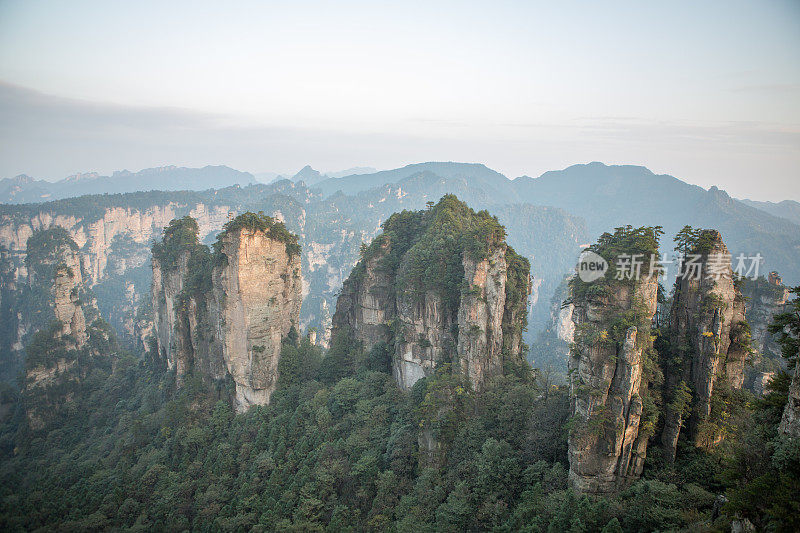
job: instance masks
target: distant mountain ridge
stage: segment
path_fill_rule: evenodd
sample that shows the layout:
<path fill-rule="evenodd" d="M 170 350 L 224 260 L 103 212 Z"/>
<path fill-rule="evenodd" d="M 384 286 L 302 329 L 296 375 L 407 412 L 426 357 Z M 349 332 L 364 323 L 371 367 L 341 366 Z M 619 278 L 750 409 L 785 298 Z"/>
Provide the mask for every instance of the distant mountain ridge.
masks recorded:
<path fill-rule="evenodd" d="M 395 185 L 405 192 L 428 192 L 434 201 L 436 194 L 452 192 L 464 198 L 470 198 L 471 205 L 491 206 L 524 203 L 542 206 L 553 206 L 586 220 L 589 235 L 594 239 L 604 232 L 623 225 L 662 225 L 666 233 L 662 251 L 669 251 L 672 237 L 686 224 L 703 228 L 714 228 L 721 231 L 732 251 L 749 255 L 759 253 L 766 258 L 762 269 L 778 269 L 790 283 L 800 282 L 800 226 L 790 218 L 795 202 L 754 206 L 732 198 L 724 191 L 716 187 L 706 190 L 669 175 L 654 173 L 642 166 L 626 165 L 607 165 L 598 162 L 574 165 L 562 170 L 546 172 L 537 178 L 524 176 L 511 180 L 481 164 L 441 162 L 413 164 L 397 169 L 370 174 L 325 180 L 315 186 L 325 197 L 340 192 L 346 195 L 360 194 L 375 187 Z"/>
<path fill-rule="evenodd" d="M 763 211 L 775 216 L 789 220 L 800 225 L 800 202 L 789 200 L 784 200 L 780 202 L 758 201 L 743 199 L 741 202 L 747 205 Z"/>
<path fill-rule="evenodd" d="M 191 168 L 172 166 L 163 166 L 132 172 L 125 170 L 115 172 L 110 176 L 102 176 L 97 173 L 86 173 L 76 174 L 55 182 L 35 179 L 25 175 L 0 180 L 0 203 L 12 204 L 35 203 L 80 196 L 88 194 L 111 194 L 153 190 L 193 190 L 197 191 L 222 188 L 237 185 L 244 186 L 256 183 L 254 175 L 236 170 L 226 166 L 208 166 L 201 168 Z"/>
<path fill-rule="evenodd" d="M 340 191 L 346 194 L 354 194 L 387 184 L 397 183 L 416 174 L 427 172 L 448 180 L 461 179 L 468 180 L 473 187 L 486 186 L 495 188 L 511 181 L 503 175 L 481 164 L 449 162 L 428 162 L 407 165 L 400 168 L 367 174 L 352 175 L 339 178 L 329 178 L 319 183 L 316 187 L 322 190 L 323 195 L 327 196 Z"/>
<path fill-rule="evenodd" d="M 477 208 L 494 209 L 503 220 L 504 212 L 496 207 L 525 203 L 540 206 L 552 206 L 584 219 L 589 237 L 593 240 L 604 232 L 623 225 L 662 225 L 667 234 L 661 251 L 669 251 L 669 240 L 684 224 L 720 230 L 734 253 L 759 254 L 766 258 L 763 269 L 778 269 L 789 283 L 800 283 L 800 225 L 790 220 L 796 201 L 777 204 L 738 201 L 716 187 L 706 190 L 668 175 L 656 175 L 645 167 L 629 165 L 607 165 L 598 162 L 574 165 L 561 170 L 547 172 L 536 178 L 524 176 L 512 180 L 480 163 L 428 162 L 367 174 L 357 174 L 336 178 L 327 176 L 307 165 L 286 182 L 303 183 L 323 198 L 335 199 L 339 195 L 351 197 L 366 195 L 365 200 L 384 202 L 393 195 L 399 198 L 409 194 L 418 199 L 437 201 L 444 193 L 453 193 Z M 0 191 L 11 203 L 36 202 L 81 194 L 153 189 L 168 190 L 203 190 L 241 182 L 254 183 L 254 176 L 225 167 L 207 167 L 200 169 L 164 167 L 135 173 L 119 172 L 109 177 L 80 176 L 52 184 L 24 176 L 0 181 Z"/>

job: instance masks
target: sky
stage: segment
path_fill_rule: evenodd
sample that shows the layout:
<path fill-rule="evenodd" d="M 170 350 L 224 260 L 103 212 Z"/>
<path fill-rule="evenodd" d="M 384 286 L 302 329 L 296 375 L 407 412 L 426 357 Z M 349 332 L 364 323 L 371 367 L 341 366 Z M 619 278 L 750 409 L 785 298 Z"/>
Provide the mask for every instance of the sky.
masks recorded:
<path fill-rule="evenodd" d="M 637 164 L 707 188 L 715 184 L 735 197 L 765 200 L 800 199 L 800 0 L 728 1 L 401 2 L 148 2 L 42 2 L 34 0 L 0 0 L 0 178 L 23 174 L 55 180 L 77 172 L 131 170 L 170 164 L 194 167 L 221 163 L 245 171 L 292 173 L 307 164 L 326 172 L 357 166 L 392 168 L 419 161 L 478 161 L 511 177 L 539 174 L 578 163 Z"/>

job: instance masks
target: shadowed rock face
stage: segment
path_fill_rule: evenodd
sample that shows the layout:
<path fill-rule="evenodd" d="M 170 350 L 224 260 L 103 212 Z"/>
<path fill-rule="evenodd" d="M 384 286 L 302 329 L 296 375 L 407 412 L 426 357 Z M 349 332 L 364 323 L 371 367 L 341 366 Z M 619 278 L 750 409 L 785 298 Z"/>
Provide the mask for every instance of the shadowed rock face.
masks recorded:
<path fill-rule="evenodd" d="M 800 357 L 798 357 L 790 387 L 788 399 L 779 428 L 780 432 L 788 436 L 795 438 L 800 438 Z"/>
<path fill-rule="evenodd" d="M 672 363 L 665 367 L 665 421 L 661 439 L 668 460 L 674 460 L 678 438 L 685 424 L 687 437 L 694 445 L 709 448 L 718 443 L 721 437 L 711 424 L 712 410 L 712 398 L 717 388 L 728 387 L 734 389 L 741 388 L 744 380 L 744 366 L 749 354 L 749 330 L 745 318 L 745 301 L 734 281 L 730 265 L 730 255 L 718 231 L 708 230 L 703 233 L 704 248 L 693 251 L 700 256 L 698 274 L 681 277 L 677 280 L 670 316 L 669 333 Z M 684 389 L 692 398 L 686 402 L 676 401 L 678 391 Z"/>
<path fill-rule="evenodd" d="M 166 264 L 155 253 L 153 259 L 153 290 L 154 332 L 160 357 L 169 369 L 175 369 L 178 382 L 192 369 L 212 383 L 231 379 L 235 387 L 234 403 L 238 411 L 243 411 L 254 405 L 266 405 L 277 385 L 278 365 L 282 340 L 292 327 L 298 325 L 302 296 L 302 278 L 299 252 L 290 254 L 284 241 L 270 236 L 264 230 L 239 227 L 224 233 L 220 238 L 216 254 L 212 256 L 196 241 Z M 191 278 L 194 286 L 187 286 Z"/>
<path fill-rule="evenodd" d="M 642 379 L 645 351 L 651 347 L 650 322 L 656 310 L 658 285 L 657 278 L 646 277 L 633 283 L 610 282 L 605 297 L 574 298 L 572 317 L 575 327 L 575 340 L 569 360 L 571 407 L 575 426 L 570 432 L 569 440 L 570 482 L 577 492 L 593 494 L 608 494 L 628 485 L 641 475 L 649 436 L 641 431 L 644 387 Z M 614 321 L 622 315 L 630 318 L 617 338 L 613 338 Z"/>
<path fill-rule="evenodd" d="M 366 261 L 363 277 L 352 277 L 346 281 L 333 320 L 334 332 L 347 327 L 368 351 L 378 343 L 392 340 L 390 323 L 395 322 L 399 327 L 394 339 L 393 373 L 399 385 L 405 389 L 410 389 L 416 381 L 432 373 L 438 363 L 450 360 L 450 354 L 455 353 L 461 370 L 476 390 L 480 390 L 488 378 L 502 371 L 502 352 L 506 342 L 509 355 L 520 356 L 522 327 L 513 328 L 509 326 L 525 320 L 523 314 L 512 310 L 513 302 L 507 301 L 505 289 L 507 279 L 506 246 L 493 250 L 488 260 L 476 261 L 466 257 L 462 260 L 465 281 L 473 290 L 462 293 L 456 316 L 445 311 L 441 297 L 436 291 L 427 291 L 421 299 L 407 293 L 396 297 L 393 288 L 396 279 L 378 266 L 382 254 Z"/>
<path fill-rule="evenodd" d="M 391 271 L 385 268 L 380 268 L 381 264 L 389 254 L 392 244 L 387 240 L 381 244 L 380 250 L 372 257 L 363 262 L 364 270 L 363 276 L 351 275 L 345 282 L 338 298 L 333 323 L 334 331 L 348 327 L 356 339 L 364 343 L 365 347 L 371 347 L 380 342 L 386 342 L 390 340 L 389 324 L 395 317 L 397 310 L 394 287 L 395 277 Z"/>
<path fill-rule="evenodd" d="M 756 281 L 747 279 L 742 292 L 747 299 L 746 318 L 751 328 L 753 349 L 758 353 L 753 356 L 763 355 L 767 353 L 779 355 L 781 350 L 768 330 L 769 325 L 775 315 L 785 311 L 789 300 L 789 288 L 782 284 L 780 276 L 775 272 L 771 272 L 767 280 L 760 279 Z"/>
<path fill-rule="evenodd" d="M 86 321 L 79 296 L 84 287 L 80 258 L 76 251 L 67 248 L 62 251 L 60 259 L 61 263 L 57 268 L 54 283 L 54 309 L 55 319 L 61 323 L 61 336 L 71 336 L 74 340 L 74 349 L 83 348 L 87 340 Z"/>
<path fill-rule="evenodd" d="M 26 260 L 28 272 L 27 285 L 19 297 L 43 304 L 43 308 L 33 309 L 31 316 L 17 316 L 23 328 L 36 330 L 26 346 L 27 357 L 25 363 L 24 386 L 22 392 L 28 424 L 32 430 L 42 429 L 52 420 L 73 400 L 72 384 L 78 384 L 86 376 L 88 360 L 100 361 L 101 356 L 108 366 L 117 348 L 113 334 L 99 317 L 94 298 L 86 286 L 86 278 L 77 245 L 62 228 L 52 228 L 35 233 L 27 242 L 36 249 Z M 31 323 L 33 315 L 39 315 L 35 324 Z"/>
<path fill-rule="evenodd" d="M 372 243 L 370 250 L 344 284 L 333 319 L 333 334 L 348 330 L 368 351 L 381 342 L 388 343 L 392 358 L 392 372 L 398 384 L 404 389 L 410 389 L 419 379 L 432 374 L 438 364 L 453 363 L 467 379 L 475 390 L 480 390 L 491 376 L 502 373 L 504 356 L 519 358 L 522 347 L 521 334 L 527 322 L 526 304 L 531 285 L 527 261 L 519 257 L 503 241 L 492 244 L 482 258 L 476 258 L 464 251 L 455 252 L 460 259 L 459 271 L 460 280 L 453 294 L 444 294 L 437 284 L 421 293 L 410 291 L 401 281 L 409 279 L 409 272 L 415 265 L 407 242 L 404 250 L 400 250 L 401 243 L 393 241 L 390 233 L 386 232 Z M 437 216 L 438 205 L 433 211 L 412 214 L 423 227 L 418 233 L 425 231 L 424 225 Z M 437 251 L 415 249 L 416 253 L 428 257 Z M 472 211 L 455 199 L 455 209 Z M 514 285 L 513 295 L 507 291 L 510 276 Z M 397 262 L 394 268 L 391 263 L 393 258 Z"/>

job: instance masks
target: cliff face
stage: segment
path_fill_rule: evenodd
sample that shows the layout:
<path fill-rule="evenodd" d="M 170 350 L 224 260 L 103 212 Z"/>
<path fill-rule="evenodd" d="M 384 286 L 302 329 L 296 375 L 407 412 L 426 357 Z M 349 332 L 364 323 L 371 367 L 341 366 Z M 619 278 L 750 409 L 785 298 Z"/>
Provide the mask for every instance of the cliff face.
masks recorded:
<path fill-rule="evenodd" d="M 225 364 L 236 385 L 236 403 L 241 410 L 251 406 L 267 404 L 277 384 L 278 366 L 282 340 L 293 326 L 298 327 L 301 303 L 302 281 L 299 254 L 288 254 L 285 242 L 270 237 L 262 231 L 244 228 L 228 232 L 222 237 L 220 251 L 228 259 L 213 270 L 213 300 L 220 317 L 219 328 Z"/>
<path fill-rule="evenodd" d="M 674 459 L 678 439 L 685 421 L 687 437 L 694 445 L 708 448 L 715 445 L 722 438 L 717 424 L 722 414 L 712 410 L 712 398 L 716 392 L 723 395 L 726 390 L 741 388 L 744 380 L 744 364 L 750 353 L 749 340 L 749 327 L 745 319 L 745 301 L 733 278 L 728 250 L 716 230 L 703 230 L 691 254 L 698 255 L 699 269 L 677 278 L 669 325 L 670 353 L 664 370 L 665 380 L 665 419 L 662 441 L 667 459 Z"/>
<path fill-rule="evenodd" d="M 795 438 L 800 438 L 800 356 L 796 362 L 790 387 L 788 399 L 779 428 L 779 431 L 783 434 Z"/>
<path fill-rule="evenodd" d="M 657 309 L 658 277 L 647 259 L 639 273 L 617 269 L 618 258 L 626 256 L 650 258 L 658 249 L 659 228 L 618 228 L 613 235 L 606 233 L 590 249 L 612 266 L 598 279 L 576 276 L 570 279 L 567 303 L 572 305 L 571 315 L 574 328 L 568 361 L 572 418 L 568 441 L 569 481 L 577 492 L 593 494 L 607 494 L 625 487 L 640 477 L 645 459 L 647 444 L 655 423 L 654 406 L 650 386 L 654 379 L 651 329 L 653 317 Z"/>
<path fill-rule="evenodd" d="M 26 259 L 28 274 L 28 285 L 18 297 L 34 307 L 20 319 L 28 329 L 37 330 L 26 346 L 25 374 L 22 393 L 29 425 L 34 430 L 43 428 L 55 414 L 72 402 L 75 390 L 93 363 L 108 366 L 117 349 L 114 335 L 106 323 L 101 320 L 93 297 L 87 288 L 77 245 L 61 227 L 35 232 L 27 242 L 31 251 Z"/>
<path fill-rule="evenodd" d="M 428 211 L 404 212 L 393 216 L 384 225 L 384 231 L 365 251 L 362 259 L 344 284 L 333 319 L 333 333 L 348 332 L 363 343 L 367 352 L 380 343 L 387 343 L 392 357 L 393 373 L 400 387 L 407 389 L 445 363 L 452 363 L 476 390 L 480 390 L 491 376 L 502 372 L 504 357 L 519 358 L 522 348 L 521 334 L 527 323 L 527 298 L 531 287 L 528 262 L 506 245 L 504 231 L 497 221 L 484 212 L 477 214 L 449 194 Z M 496 233 L 482 238 L 474 233 L 479 228 Z"/>
<path fill-rule="evenodd" d="M 656 310 L 658 285 L 657 279 L 648 277 L 633 284 L 610 283 L 605 296 L 600 298 L 588 297 L 575 298 L 572 319 L 576 329 L 575 339 L 569 360 L 571 407 L 577 427 L 569 434 L 570 481 L 578 492 L 602 494 L 612 492 L 638 479 L 643 467 L 649 435 L 642 430 L 643 396 L 642 376 L 645 354 L 650 348 L 650 322 Z"/>
<path fill-rule="evenodd" d="M 74 348 L 79 349 L 84 347 L 87 341 L 86 322 L 80 298 L 80 294 L 84 286 L 80 259 L 77 252 L 68 248 L 63 250 L 56 272 L 54 283 L 54 309 L 55 319 L 62 325 L 60 335 L 74 339 Z"/>
<path fill-rule="evenodd" d="M 504 329 L 504 320 L 506 316 L 506 287 L 508 267 L 506 261 L 506 249 L 500 247 L 490 251 L 489 257 L 477 262 L 465 254 L 463 262 L 466 283 L 470 290 L 462 291 L 458 314 L 458 351 L 462 372 L 477 389 L 491 376 L 502 373 L 502 352 L 505 334 L 510 354 L 519 354 L 519 338 L 510 338 L 511 323 Z M 518 320 L 514 315 L 509 304 L 510 321 Z"/>
<path fill-rule="evenodd" d="M 755 352 L 754 356 L 763 355 L 780 355 L 781 351 L 774 339 L 767 329 L 774 316 L 786 310 L 789 299 L 789 288 L 783 285 L 781 278 L 776 272 L 770 272 L 767 279 L 761 278 L 754 280 L 747 279 L 742 291 L 747 300 L 746 318 L 751 328 L 752 347 Z"/>
<path fill-rule="evenodd" d="M 144 209 L 117 207 L 109 207 L 96 214 L 88 215 L 64 215 L 43 208 L 29 217 L 22 218 L 0 217 L 0 243 L 16 253 L 25 253 L 27 246 L 27 241 L 34 231 L 56 226 L 66 229 L 82 253 L 82 261 L 88 286 L 97 283 L 109 274 L 107 270 L 115 241 L 122 237 L 129 238 L 145 252 L 150 243 L 170 221 L 185 212 L 197 219 L 201 238 L 222 227 L 229 214 L 228 206 L 209 207 L 201 203 L 191 206 L 170 202 L 163 205 L 153 205 Z M 116 265 L 124 271 L 133 265 Z M 141 259 L 142 263 L 148 254 L 144 253 Z"/>
<path fill-rule="evenodd" d="M 172 222 L 165 232 L 164 241 L 153 247 L 153 300 L 154 332 L 159 356 L 168 368 L 175 370 L 179 383 L 188 372 L 194 370 L 208 382 L 218 382 L 230 378 L 235 386 L 235 404 L 238 410 L 268 403 L 277 382 L 277 369 L 282 339 L 299 321 L 302 287 L 299 247 L 294 237 L 272 219 L 248 213 L 230 222 L 219 238 L 213 254 L 197 241 L 197 224 L 189 217 Z"/>
<path fill-rule="evenodd" d="M 181 311 L 179 299 L 183 292 L 183 283 L 188 274 L 187 267 L 191 251 L 185 250 L 179 253 L 176 264 L 169 265 L 154 255 L 152 262 L 153 275 L 152 290 L 152 306 L 155 311 L 153 332 L 157 343 L 159 355 L 169 369 L 176 369 L 177 376 L 182 376 L 188 371 L 192 358 L 184 339 L 180 334 L 179 314 Z"/>
<path fill-rule="evenodd" d="M 380 242 L 380 246 L 371 257 L 364 258 L 352 275 L 345 282 L 336 304 L 334 323 L 337 329 L 347 327 L 358 340 L 363 342 L 366 347 L 371 347 L 380 342 L 386 342 L 390 340 L 389 324 L 393 321 L 397 313 L 397 306 L 395 297 L 394 276 L 390 269 L 383 266 L 383 263 L 389 260 L 392 244 L 388 238 Z"/>

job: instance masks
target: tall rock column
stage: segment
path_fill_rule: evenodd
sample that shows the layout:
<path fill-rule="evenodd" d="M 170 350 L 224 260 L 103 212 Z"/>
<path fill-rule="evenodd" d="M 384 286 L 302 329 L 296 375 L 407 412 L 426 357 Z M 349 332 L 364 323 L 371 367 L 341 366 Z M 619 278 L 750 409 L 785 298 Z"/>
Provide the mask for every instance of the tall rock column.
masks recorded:
<path fill-rule="evenodd" d="M 575 489 L 583 493 L 606 494 L 625 486 L 640 476 L 644 461 L 648 436 L 642 434 L 640 424 L 643 411 L 642 378 L 644 352 L 650 348 L 650 322 L 656 310 L 658 283 L 656 278 L 646 278 L 633 284 L 612 283 L 608 285 L 608 296 L 603 298 L 575 298 L 572 318 L 576 328 L 575 340 L 569 360 L 571 405 L 575 426 L 569 437 L 570 481 Z"/>
<path fill-rule="evenodd" d="M 577 276 L 570 281 L 570 300 L 574 306 L 572 317 L 575 327 L 568 365 L 570 378 L 571 426 L 568 440 L 569 480 L 575 491 L 591 494 L 608 494 L 625 487 L 641 476 L 647 445 L 654 421 L 648 418 L 646 406 L 649 401 L 648 379 L 643 379 L 647 358 L 652 347 L 651 330 L 653 317 L 657 309 L 658 277 L 645 264 L 639 273 L 608 270 L 600 279 L 585 281 Z M 592 250 L 614 266 L 618 254 L 649 256 L 657 250 L 658 228 L 619 228 L 614 235 L 604 234 Z"/>
<path fill-rule="evenodd" d="M 475 261 L 465 255 L 463 259 L 465 281 L 469 289 L 462 292 L 458 315 L 458 351 L 462 372 L 469 380 L 475 389 L 479 390 L 490 376 L 502 373 L 503 324 L 506 302 L 506 283 L 507 277 L 506 248 L 503 246 L 491 251 L 489 257 L 481 261 Z M 510 339 L 512 346 L 516 341 Z"/>
<path fill-rule="evenodd" d="M 779 432 L 794 438 L 800 438 L 800 353 L 798 357 L 790 387 L 788 398 L 779 428 Z"/>
<path fill-rule="evenodd" d="M 160 360 L 170 369 L 175 369 L 179 381 L 186 374 L 191 367 L 192 357 L 185 340 L 180 334 L 180 299 L 183 289 L 184 278 L 188 275 L 189 250 L 182 250 L 177 253 L 175 260 L 171 262 L 157 254 L 153 254 L 152 265 L 153 280 L 152 285 L 152 306 L 155 311 L 154 316 L 153 331 L 157 344 Z"/>
<path fill-rule="evenodd" d="M 717 230 L 702 230 L 692 245 L 688 257 L 695 259 L 685 262 L 683 271 L 676 282 L 669 325 L 670 354 L 665 354 L 664 383 L 665 412 L 663 433 L 661 438 L 667 460 L 674 460 L 678 439 L 684 425 L 689 439 L 693 444 L 707 448 L 714 446 L 723 437 L 717 424 L 720 413 L 712 412 L 712 397 L 719 388 L 741 388 L 744 380 L 744 364 L 750 353 L 750 333 L 745 317 L 745 302 L 734 279 L 730 264 L 730 255 Z"/>
<path fill-rule="evenodd" d="M 484 211 L 477 213 L 451 195 L 446 195 L 437 205 L 426 211 L 396 213 L 384 225 L 384 232 L 366 249 L 363 257 L 344 284 L 333 319 L 333 335 L 347 332 L 363 343 L 367 352 L 383 341 L 392 355 L 392 372 L 398 384 L 407 391 L 419 380 L 433 374 L 439 365 L 448 364 L 462 375 L 474 391 L 480 391 L 492 376 L 502 374 L 504 358 L 520 359 L 523 351 L 522 333 L 527 325 L 527 298 L 531 291 L 530 266 L 527 259 L 517 254 L 505 241 L 505 231 L 496 218 Z"/>
<path fill-rule="evenodd" d="M 25 262 L 29 274 L 28 283 L 20 297 L 31 305 L 25 321 L 38 330 L 30 338 L 26 347 L 25 374 L 22 395 L 28 424 L 31 429 L 38 430 L 58 419 L 59 413 L 75 400 L 76 389 L 93 365 L 109 368 L 117 351 L 116 339 L 111 329 L 100 317 L 92 295 L 85 285 L 86 278 L 83 271 L 77 245 L 63 228 L 57 227 L 35 232 L 28 240 L 28 255 Z"/>
<path fill-rule="evenodd" d="M 301 261 L 299 253 L 290 254 L 284 241 L 270 237 L 264 230 L 243 227 L 228 231 L 221 237 L 219 250 L 223 258 L 213 269 L 213 298 L 219 313 L 218 332 L 223 341 L 222 352 L 226 366 L 236 385 L 236 405 L 238 410 L 245 410 L 252 405 L 266 405 L 277 385 L 278 367 L 282 338 L 288 334 L 292 326 L 298 327 L 302 295 Z"/>
<path fill-rule="evenodd" d="M 192 371 L 209 383 L 217 385 L 230 378 L 235 386 L 234 404 L 239 411 L 268 403 L 277 383 L 281 343 L 292 327 L 298 327 L 302 295 L 301 259 L 297 236 L 288 232 L 282 223 L 261 214 L 246 213 L 227 223 L 212 252 L 198 241 L 198 223 L 190 217 L 173 220 L 165 230 L 164 239 L 153 246 L 153 304 L 154 330 L 159 356 L 168 368 L 175 369 L 179 387 L 185 374 Z"/>

